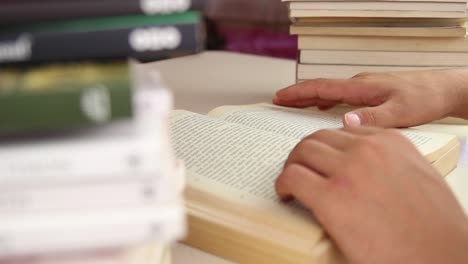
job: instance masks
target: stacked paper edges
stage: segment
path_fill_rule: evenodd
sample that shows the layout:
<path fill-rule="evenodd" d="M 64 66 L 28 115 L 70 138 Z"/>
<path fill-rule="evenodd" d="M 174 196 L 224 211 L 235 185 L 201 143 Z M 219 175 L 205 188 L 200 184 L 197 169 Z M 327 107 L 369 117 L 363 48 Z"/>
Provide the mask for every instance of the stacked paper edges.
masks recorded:
<path fill-rule="evenodd" d="M 405 0 L 401 1 L 348 1 L 282 0 L 289 5 L 290 16 L 293 23 L 290 29 L 291 34 L 298 35 L 298 45 L 297 82 L 318 78 L 350 78 L 361 72 L 375 72 L 421 70 L 445 68 L 464 67 L 468 65 L 468 43 L 465 37 L 467 16 L 466 9 L 467 4 L 466 0 L 434 1 Z"/>

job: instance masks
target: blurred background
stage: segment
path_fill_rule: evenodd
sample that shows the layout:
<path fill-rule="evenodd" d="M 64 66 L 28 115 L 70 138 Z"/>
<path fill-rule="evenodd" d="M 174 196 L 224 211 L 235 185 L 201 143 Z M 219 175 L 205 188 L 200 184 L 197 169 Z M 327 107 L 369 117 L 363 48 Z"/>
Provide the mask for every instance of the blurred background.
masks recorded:
<path fill-rule="evenodd" d="M 150 62 L 194 54 L 207 50 L 224 50 L 266 56 L 295 59 L 297 48 L 296 39 L 288 34 L 289 21 L 286 7 L 278 0 L 14 0 L 1 0 L 0 5 L 0 264 L 93 263 L 146 264 L 171 264 L 171 245 L 186 235 L 186 219 L 183 193 L 185 181 L 184 165 L 173 153 L 168 125 L 173 103 L 173 94 L 159 71 L 144 72 L 140 62 Z"/>
<path fill-rule="evenodd" d="M 208 38 L 208 49 L 218 49 L 276 57 L 296 59 L 297 50 L 297 37 L 289 35 L 289 29 L 290 23 L 287 5 L 277 0 L 258 0 L 254 1 L 244 0 L 207 0 L 207 4 L 205 8 L 204 13 L 209 31 Z"/>

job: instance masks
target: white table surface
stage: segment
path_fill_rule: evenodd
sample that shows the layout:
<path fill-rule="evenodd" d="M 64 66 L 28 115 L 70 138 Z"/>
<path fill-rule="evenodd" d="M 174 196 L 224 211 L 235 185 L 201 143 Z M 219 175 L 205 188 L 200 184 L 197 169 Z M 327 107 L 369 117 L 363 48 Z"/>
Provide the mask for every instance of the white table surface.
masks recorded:
<path fill-rule="evenodd" d="M 200 113 L 205 113 L 217 106 L 232 104 L 250 104 L 262 102 L 269 102 L 276 91 L 293 83 L 295 74 L 295 62 L 290 60 L 278 59 L 223 52 L 206 52 L 198 55 L 152 63 L 145 66 L 147 71 L 159 71 L 164 81 L 173 92 L 175 96 L 175 105 L 177 109 L 183 109 Z M 464 208 L 468 213 L 468 143 L 463 139 L 463 149 L 458 168 L 447 177 L 447 181 Z M 230 262 L 195 249 L 178 243 L 174 249 L 174 264 L 189 264 L 225 264 Z M 467 136 L 467 125 L 458 127 L 450 127 L 450 130 L 458 130 L 460 134 Z"/>

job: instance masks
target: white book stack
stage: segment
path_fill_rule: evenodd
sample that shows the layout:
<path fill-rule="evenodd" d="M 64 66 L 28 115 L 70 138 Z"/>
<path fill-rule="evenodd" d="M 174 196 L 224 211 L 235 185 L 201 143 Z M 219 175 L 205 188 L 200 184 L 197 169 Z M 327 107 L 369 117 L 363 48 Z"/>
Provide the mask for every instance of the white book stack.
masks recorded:
<path fill-rule="evenodd" d="M 116 121 L 106 125 L 91 127 L 51 136 L 0 142 L 0 263 L 28 263 L 32 264 L 59 263 L 126 263 L 137 264 L 170 262 L 168 251 L 171 243 L 185 235 L 185 215 L 183 203 L 184 175 L 184 166 L 173 157 L 168 128 L 168 119 L 172 104 L 172 95 L 163 85 L 156 75 L 138 76 L 134 94 L 134 117 L 128 120 Z"/>
<path fill-rule="evenodd" d="M 468 67 L 468 41 L 466 37 L 466 22 L 468 17 L 466 0 L 406 0 L 348 1 L 330 0 L 326 1 L 308 0 L 283 0 L 289 7 L 292 22 L 290 33 L 298 36 L 298 47 L 297 82 L 318 78 L 350 78 L 359 73 L 366 72 L 402 71 L 460 67 Z"/>

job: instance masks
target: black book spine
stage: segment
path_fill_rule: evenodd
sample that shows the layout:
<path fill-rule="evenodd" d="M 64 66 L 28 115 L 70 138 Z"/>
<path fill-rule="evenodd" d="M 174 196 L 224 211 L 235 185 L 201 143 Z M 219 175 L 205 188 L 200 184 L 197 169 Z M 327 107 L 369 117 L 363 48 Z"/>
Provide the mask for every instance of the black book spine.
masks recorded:
<path fill-rule="evenodd" d="M 0 1 L 0 25 L 6 25 L 14 23 L 28 23 L 40 21 L 58 20 L 95 17 L 140 14 L 145 14 L 149 15 L 178 13 L 190 10 L 204 10 L 206 0 L 77 0 L 21 0 L 19 1 Z"/>
<path fill-rule="evenodd" d="M 13 63 L 33 63 L 96 59 L 129 58 L 134 58 L 141 61 L 151 61 L 165 58 L 175 54 L 189 54 L 199 52 L 202 47 L 202 39 L 200 25 L 196 24 L 176 25 L 118 29 L 112 30 L 76 32 L 22 33 L 0 37 L 0 64 Z"/>

